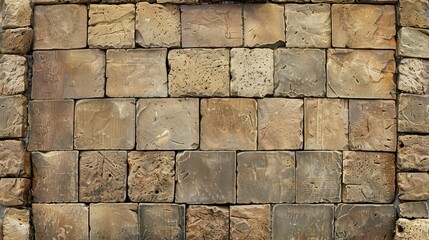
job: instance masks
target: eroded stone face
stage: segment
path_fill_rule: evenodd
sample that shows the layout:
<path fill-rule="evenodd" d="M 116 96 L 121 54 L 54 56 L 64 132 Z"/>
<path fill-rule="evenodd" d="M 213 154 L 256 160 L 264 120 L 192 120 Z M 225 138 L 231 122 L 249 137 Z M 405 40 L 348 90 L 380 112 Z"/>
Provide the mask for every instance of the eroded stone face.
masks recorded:
<path fill-rule="evenodd" d="M 26 27 L 27 28 L 6 29 L 0 32 L 0 53 L 19 54 L 25 54 L 29 52 L 31 48 L 33 41 L 33 29 Z"/>
<path fill-rule="evenodd" d="M 429 171 L 429 136 L 411 135 L 405 135 L 403 136 L 399 136 L 398 141 L 398 148 L 397 165 L 399 169 L 407 171 L 411 171 L 415 170 L 420 171 Z"/>
<path fill-rule="evenodd" d="M 227 207 L 221 206 L 212 206 L 196 205 L 192 205 L 187 208 L 186 213 L 186 235 L 187 239 L 205 239 L 222 240 L 229 239 L 229 211 Z"/>
<path fill-rule="evenodd" d="M 0 55 L 0 96 L 14 95 L 22 93 L 26 90 L 27 78 L 27 62 L 26 58 L 22 56 L 12 55 Z"/>
<path fill-rule="evenodd" d="M 31 234 L 32 236 L 30 225 L 30 210 L 26 209 L 21 209 L 7 208 L 4 213 L 3 226 L 3 239 L 8 240 L 26 240 L 31 239 Z"/>
<path fill-rule="evenodd" d="M 163 239 L 168 239 L 185 240 L 185 205 L 169 204 L 139 204 L 139 219 L 140 239 L 154 240 Z"/>
<path fill-rule="evenodd" d="M 4 0 L 4 7 L 3 18 L 1 22 L 2 28 L 11 28 L 22 27 L 31 26 L 32 10 L 30 3 L 30 0 Z"/>
<path fill-rule="evenodd" d="M 26 152 L 24 142 L 20 141 L 12 140 L 6 140 L 4 141 L 0 141 L 0 177 L 30 177 L 31 173 L 30 164 L 30 157 L 28 152 Z"/>
<path fill-rule="evenodd" d="M 0 139 L 2 138 L 25 137 L 25 119 L 27 114 L 26 103 L 26 97 L 21 95 L 5 97 L 0 97 L 0 107 L 1 111 L 0 118 Z"/>
<path fill-rule="evenodd" d="M 398 220 L 396 224 L 395 239 L 399 240 L 406 239 L 428 239 L 429 237 L 429 219 L 420 219 L 410 220 L 402 218 L 398 219 Z"/>
<path fill-rule="evenodd" d="M 429 95 L 429 61 L 427 60 L 406 58 L 401 60 L 399 66 L 398 85 L 398 89 L 404 92 L 416 94 L 422 94 Z"/>
<path fill-rule="evenodd" d="M 27 205 L 29 202 L 29 193 L 31 185 L 31 180 L 24 178 L 0 178 L 0 205 L 5 206 L 16 206 Z"/>
<path fill-rule="evenodd" d="M 425 133 L 429 133 L 429 96 L 425 96 L 406 94 L 401 94 L 399 97 L 398 123 L 398 131 L 401 132 Z"/>
<path fill-rule="evenodd" d="M 230 240 L 249 239 L 263 239 L 267 240 L 270 239 L 270 205 L 243 205 L 239 206 L 230 206 Z"/>
<path fill-rule="evenodd" d="M 397 176 L 398 191 L 398 195 L 399 199 L 404 200 L 425 200 L 429 199 L 429 189 L 427 185 L 429 181 L 429 173 L 398 173 Z"/>
<path fill-rule="evenodd" d="M 406 26 L 422 28 L 429 28 L 429 20 L 428 16 L 429 8 L 429 0 L 400 0 L 399 9 L 399 17 L 401 26 Z"/>
<path fill-rule="evenodd" d="M 429 203 L 425 202 L 405 202 L 399 204 L 399 213 L 401 217 L 410 218 L 429 218 Z"/>
<path fill-rule="evenodd" d="M 62 3 L 65 1 L 63 0 L 33 0 L 31 1 L 35 4 L 49 4 Z M 67 0 L 67 2 L 74 3 L 97 3 L 102 1 L 100 0 Z M 109 0 L 105 0 L 106 2 L 109 1 Z M 110 0 L 111 1 L 113 0 Z"/>
<path fill-rule="evenodd" d="M 409 27 L 402 27 L 398 33 L 398 39 L 397 54 L 400 56 L 408 57 L 425 58 L 429 58 L 429 29 L 421 29 Z"/>

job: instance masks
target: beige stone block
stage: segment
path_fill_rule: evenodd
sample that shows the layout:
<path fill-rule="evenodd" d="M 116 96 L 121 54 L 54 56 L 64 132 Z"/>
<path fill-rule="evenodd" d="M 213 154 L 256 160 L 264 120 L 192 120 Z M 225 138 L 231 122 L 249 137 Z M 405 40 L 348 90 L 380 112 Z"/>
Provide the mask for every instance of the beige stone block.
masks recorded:
<path fill-rule="evenodd" d="M 395 240 L 410 239 L 428 239 L 429 237 L 429 219 L 420 219 L 410 220 L 402 218 L 401 219 L 400 217 L 396 223 Z"/>
<path fill-rule="evenodd" d="M 399 72 L 398 77 L 398 89 L 404 92 L 410 93 L 417 94 L 429 95 L 429 60 L 417 59 L 407 58 L 401 60 L 398 68 Z"/>
<path fill-rule="evenodd" d="M 31 0 L 3 0 L 4 4 L 3 20 L 1 22 L 2 28 L 6 29 L 9 28 L 26 27 L 31 25 L 32 11 L 31 4 L 30 6 Z"/>
<path fill-rule="evenodd" d="M 401 132 L 424 133 L 429 133 L 429 96 L 414 95 L 408 94 L 400 94 L 399 97 L 398 122 L 398 131 Z"/>
<path fill-rule="evenodd" d="M 30 240 L 32 235 L 31 231 L 30 222 L 30 210 L 26 209 L 7 208 L 4 212 L 3 227 L 3 239 L 8 240 Z"/>
<path fill-rule="evenodd" d="M 429 28 L 429 0 L 399 0 L 399 18 L 401 26 L 406 26 L 422 28 Z"/>
<path fill-rule="evenodd" d="M 399 56 L 408 57 L 425 58 L 429 58 L 429 29 L 421 29 L 409 27 L 403 27 L 399 30 L 398 34 L 397 55 Z"/>
<path fill-rule="evenodd" d="M 33 41 L 33 29 L 27 27 L 24 28 L 8 29 L 3 30 L 0 34 L 0 53 L 19 54 L 24 54 L 28 53 L 31 49 Z"/>
<path fill-rule="evenodd" d="M 140 238 L 148 240 L 169 239 L 181 240 L 185 240 L 185 205 L 169 204 L 139 204 L 139 222 Z"/>
<path fill-rule="evenodd" d="M 354 3 L 355 0 L 311 0 L 312 2 L 317 3 Z M 288 1 L 296 1 L 294 0 L 285 0 Z M 297 1 L 301 1 L 303 0 L 299 0 Z"/>
<path fill-rule="evenodd" d="M 26 109 L 27 100 L 25 96 L 21 95 L 16 96 L 0 97 L 0 107 L 1 111 L 0 118 L 0 138 L 9 138 L 24 137 L 26 129 L 26 124 L 25 120 L 27 115 L 27 107 Z"/>
<path fill-rule="evenodd" d="M 429 203 L 425 202 L 421 201 L 423 202 L 408 202 L 400 203 L 399 206 L 399 213 L 400 217 L 411 218 L 429 218 Z"/>
<path fill-rule="evenodd" d="M 27 62 L 26 58 L 22 56 L 12 55 L 0 55 L 0 96 L 13 95 L 19 94 L 23 93 L 26 89 L 27 81 L 27 70 L 28 72 Z"/>
<path fill-rule="evenodd" d="M 26 152 L 25 145 L 23 141 L 9 140 L 0 141 L 0 177 L 30 177 L 31 173 L 31 169 L 30 156 L 28 152 Z"/>
<path fill-rule="evenodd" d="M 270 205 L 243 205 L 239 206 L 230 206 L 230 240 L 248 239 L 255 240 L 257 239 L 266 240 L 270 239 Z"/>
<path fill-rule="evenodd" d="M 186 235 L 187 239 L 204 239 L 220 240 L 229 239 L 229 211 L 228 207 L 222 206 L 212 206 L 196 205 L 192 205 L 187 208 L 186 213 Z"/>
<path fill-rule="evenodd" d="M 397 166 L 400 170 L 411 171 L 429 171 L 429 136 L 413 135 L 404 135 L 398 137 L 398 145 Z"/>
<path fill-rule="evenodd" d="M 33 4 L 55 4 L 64 3 L 64 0 L 32 0 Z M 98 3 L 102 1 L 103 0 L 67 0 L 67 3 Z M 107 1 L 109 0 L 105 0 L 103 1 Z M 132 0 L 128 0 L 126 1 L 130 1 Z"/>
<path fill-rule="evenodd" d="M 0 178 L 0 205 L 5 206 L 17 206 L 28 205 L 29 201 L 29 197 L 31 184 L 31 180 L 24 178 Z"/>
<path fill-rule="evenodd" d="M 398 196 L 400 200 L 425 200 L 429 199 L 429 189 L 427 185 L 429 181 L 429 173 L 397 173 Z"/>

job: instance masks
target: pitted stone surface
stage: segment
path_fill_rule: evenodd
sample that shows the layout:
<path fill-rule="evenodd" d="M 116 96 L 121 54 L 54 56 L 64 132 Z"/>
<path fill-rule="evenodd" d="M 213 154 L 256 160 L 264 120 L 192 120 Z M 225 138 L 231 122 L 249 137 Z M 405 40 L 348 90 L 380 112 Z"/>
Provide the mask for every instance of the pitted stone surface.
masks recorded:
<path fill-rule="evenodd" d="M 26 90 L 27 80 L 27 62 L 26 58 L 22 56 L 12 55 L 0 55 L 0 96 L 13 95 L 22 93 Z"/>
<path fill-rule="evenodd" d="M 0 118 L 0 139 L 4 138 L 25 137 L 26 126 L 25 121 L 27 114 L 27 107 L 26 109 L 27 100 L 25 96 L 21 95 L 16 96 L 0 97 L 0 107 L 1 111 Z"/>
<path fill-rule="evenodd" d="M 428 186 L 429 178 L 429 173 L 398 173 L 397 176 L 398 191 L 398 195 L 399 199 L 404 200 L 429 200 L 429 190 Z"/>
<path fill-rule="evenodd" d="M 429 203 L 425 202 L 405 202 L 399 204 L 399 213 L 400 217 L 411 218 L 429 218 Z"/>
<path fill-rule="evenodd" d="M 151 240 L 166 239 L 185 240 L 185 205 L 169 204 L 139 204 L 139 219 L 140 239 Z"/>
<path fill-rule="evenodd" d="M 270 205 L 249 205 L 247 206 L 244 205 L 240 206 L 230 206 L 230 240 L 251 239 L 270 240 Z"/>
<path fill-rule="evenodd" d="M 409 57 L 424 58 L 429 58 L 429 29 L 421 29 L 409 27 L 402 27 L 398 33 L 398 37 L 397 56 Z"/>
<path fill-rule="evenodd" d="M 401 132 L 424 133 L 429 133 L 429 96 L 414 95 L 408 94 L 401 94 L 399 97 L 398 122 L 398 131 Z"/>
<path fill-rule="evenodd" d="M 24 141 L 10 140 L 0 141 L 0 177 L 30 177 L 31 173 L 30 156 L 28 152 L 26 152 L 25 145 Z"/>
<path fill-rule="evenodd" d="M 402 218 L 401 218 L 397 221 L 396 226 L 396 230 L 395 239 L 397 240 L 420 239 L 428 239 L 429 237 L 429 219 L 420 219 L 410 220 Z"/>
<path fill-rule="evenodd" d="M 29 202 L 29 193 L 31 185 L 31 180 L 24 178 L 0 178 L 0 206 L 16 206 L 27 205 Z"/>
<path fill-rule="evenodd" d="M 27 240 L 31 239 L 32 234 L 30 224 L 30 210 L 26 209 L 21 209 L 7 208 L 4 213 L 3 226 L 3 232 L 1 236 L 3 235 L 3 239 L 8 240 Z"/>
<path fill-rule="evenodd" d="M 204 239 L 221 240 L 225 240 L 229 239 L 229 208 L 222 206 L 216 206 L 192 205 L 187 208 L 186 213 L 186 235 L 187 239 Z"/>
<path fill-rule="evenodd" d="M 417 59 L 407 58 L 401 60 L 399 64 L 398 89 L 404 92 L 416 94 L 420 94 L 429 95 L 429 60 Z"/>
<path fill-rule="evenodd" d="M 399 17 L 401 26 L 407 26 L 421 28 L 429 28 L 429 0 L 400 0 L 399 9 Z"/>
<path fill-rule="evenodd" d="M 429 171 L 429 136 L 411 135 L 402 135 L 404 136 L 399 136 L 398 141 L 398 148 L 397 165 L 399 169 L 407 171 Z"/>
<path fill-rule="evenodd" d="M 19 54 L 25 54 L 29 52 L 32 46 L 33 40 L 33 30 L 27 26 L 26 28 L 6 29 L 0 32 L 0 53 Z"/>

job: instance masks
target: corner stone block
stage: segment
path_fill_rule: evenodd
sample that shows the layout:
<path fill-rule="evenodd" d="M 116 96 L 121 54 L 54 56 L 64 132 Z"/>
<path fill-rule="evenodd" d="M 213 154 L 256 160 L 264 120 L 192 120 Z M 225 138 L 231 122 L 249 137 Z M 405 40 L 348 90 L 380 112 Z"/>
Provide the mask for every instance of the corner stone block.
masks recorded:
<path fill-rule="evenodd" d="M 31 180 L 23 178 L 0 178 L 0 205 L 5 206 L 19 206 L 28 205 L 29 201 L 29 195 L 31 184 Z"/>
<path fill-rule="evenodd" d="M 24 56 L 10 55 L 0 55 L 0 96 L 7 96 L 19 94 L 25 92 L 27 85 L 27 71 L 28 69 L 27 64 L 27 60 Z"/>
<path fill-rule="evenodd" d="M 399 218 L 396 224 L 395 239 L 397 240 L 418 239 L 429 239 L 429 219 L 420 219 L 410 220 L 402 218 Z"/>
<path fill-rule="evenodd" d="M 3 227 L 3 239 L 8 240 L 30 240 L 32 235 L 31 231 L 30 222 L 30 210 L 26 209 L 7 208 L 4 212 Z M 1 233 L 0 237 L 2 237 Z"/>
<path fill-rule="evenodd" d="M 399 72 L 398 77 L 398 89 L 403 92 L 415 94 L 425 95 L 429 95 L 429 60 L 417 59 L 410 58 L 401 59 L 398 68 Z"/>
<path fill-rule="evenodd" d="M 429 95 L 421 95 L 401 94 L 399 97 L 398 123 L 398 132 L 424 133 L 429 133 Z"/>
<path fill-rule="evenodd" d="M 270 239 L 270 228 L 271 210 L 270 205 L 242 205 L 238 206 L 230 206 L 230 240 L 249 239 L 261 239 L 266 240 Z"/>
<path fill-rule="evenodd" d="M 194 205 L 190 205 L 186 210 L 186 235 L 187 239 L 203 239 L 224 240 L 229 239 L 229 211 L 228 207 L 222 206 L 214 206 Z"/>
<path fill-rule="evenodd" d="M 31 49 L 33 41 L 33 29 L 28 27 L 24 28 L 6 29 L 0 32 L 0 53 L 15 54 L 27 54 Z"/>
<path fill-rule="evenodd" d="M 429 156 L 429 136 L 413 135 L 405 135 L 403 136 L 399 136 L 398 141 L 398 146 L 397 165 L 398 169 L 408 171 L 429 171 L 429 158 L 426 156 Z"/>
<path fill-rule="evenodd" d="M 416 200 L 429 200 L 429 190 L 428 186 L 429 178 L 429 173 L 397 173 L 398 196 L 400 200 L 403 200 L 411 201 Z"/>
<path fill-rule="evenodd" d="M 25 145 L 23 141 L 11 140 L 0 141 L 0 177 L 30 177 L 31 173 L 30 155 L 25 149 Z"/>
<path fill-rule="evenodd" d="M 139 219 L 140 239 L 151 240 L 166 239 L 185 240 L 185 205 L 169 204 L 139 204 Z"/>
<path fill-rule="evenodd" d="M 3 18 L 1 22 L 2 28 L 5 29 L 9 28 L 26 27 L 31 25 L 32 11 L 31 4 L 31 0 L 4 0 L 4 7 Z"/>
<path fill-rule="evenodd" d="M 429 29 L 423 29 L 408 27 L 402 27 L 398 33 L 398 39 L 397 54 L 398 56 L 407 57 L 424 58 L 429 59 Z"/>
<path fill-rule="evenodd" d="M 25 136 L 26 126 L 25 120 L 27 115 L 27 110 L 26 106 L 27 100 L 25 96 L 21 95 L 16 96 L 0 97 L 0 107 L 1 111 L 0 118 L 0 139 L 5 138 L 16 138 Z"/>
<path fill-rule="evenodd" d="M 407 26 L 421 28 L 429 28 L 429 20 L 428 16 L 429 8 L 429 0 L 399 0 L 399 17 L 401 26 Z"/>

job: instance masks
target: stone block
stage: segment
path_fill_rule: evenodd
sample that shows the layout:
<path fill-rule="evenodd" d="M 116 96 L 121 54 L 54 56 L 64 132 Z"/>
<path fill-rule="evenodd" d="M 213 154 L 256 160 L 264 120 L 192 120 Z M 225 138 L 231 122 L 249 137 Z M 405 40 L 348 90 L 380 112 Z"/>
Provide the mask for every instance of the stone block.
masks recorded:
<path fill-rule="evenodd" d="M 429 200 L 429 190 L 428 186 L 429 178 L 429 173 L 397 173 L 398 196 L 400 200 L 403 200 L 411 201 L 416 200 Z"/>
<path fill-rule="evenodd" d="M 7 208 L 4 212 L 3 227 L 3 240 L 30 240 L 32 235 L 31 231 L 30 222 L 30 210 L 26 209 Z"/>
<path fill-rule="evenodd" d="M 235 206 L 230 206 L 230 240 L 249 239 L 259 239 L 266 240 L 270 239 L 271 234 L 270 233 L 270 205 L 239 205 Z"/>
<path fill-rule="evenodd" d="M 169 204 L 139 204 L 139 221 L 140 239 L 151 240 L 166 239 L 185 240 L 185 205 Z"/>
<path fill-rule="evenodd" d="M 356 1 L 354 0 L 311 0 L 311 2 L 316 3 L 353 3 Z M 298 2 L 303 2 L 308 0 L 298 0 Z M 294 1 L 294 2 L 297 0 L 285 0 L 288 1 Z M 358 1 L 360 0 L 356 0 Z"/>
<path fill-rule="evenodd" d="M 0 32 L 0 53 L 19 54 L 24 54 L 28 53 L 31 49 L 33 41 L 33 29 L 27 27 L 25 28 L 7 29 Z"/>
<path fill-rule="evenodd" d="M 26 27 L 31 25 L 32 9 L 30 4 L 30 0 L 3 0 L 4 6 L 3 18 L 1 22 L 2 28 L 6 29 L 9 28 Z"/>
<path fill-rule="evenodd" d="M 399 64 L 398 85 L 398 89 L 404 92 L 410 93 L 417 94 L 429 95 L 429 60 L 417 59 L 406 58 L 401 60 Z"/>
<path fill-rule="evenodd" d="M 399 204 L 399 213 L 400 217 L 411 218 L 429 218 L 429 203 L 425 202 L 405 202 Z"/>
<path fill-rule="evenodd" d="M 396 223 L 395 240 L 416 239 L 428 239 L 429 237 L 429 219 L 420 219 L 410 220 L 402 218 L 401 219 L 400 217 Z"/>
<path fill-rule="evenodd" d="M 31 173 L 30 158 L 29 153 L 25 151 L 25 146 L 23 141 L 9 140 L 0 141 L 0 177 L 30 177 Z"/>
<path fill-rule="evenodd" d="M 398 137 L 398 146 L 397 165 L 398 169 L 408 171 L 429 171 L 429 136 L 413 135 L 404 135 Z"/>
<path fill-rule="evenodd" d="M 31 180 L 24 178 L 0 178 L 0 206 L 16 206 L 27 205 L 29 202 L 29 195 L 31 184 Z"/>
<path fill-rule="evenodd" d="M 27 107 L 26 109 L 27 100 L 25 96 L 21 95 L 16 96 L 0 97 L 0 107 L 1 111 L 0 120 L 0 138 L 11 138 L 24 137 L 26 130 L 26 125 Z"/>
<path fill-rule="evenodd" d="M 429 29 L 421 29 L 409 27 L 403 27 L 398 31 L 398 35 L 397 56 L 409 57 L 424 58 L 429 58 Z"/>
<path fill-rule="evenodd" d="M 26 89 L 27 81 L 27 62 L 26 58 L 22 56 L 12 55 L 0 55 L 0 96 L 14 95 L 23 93 Z"/>
<path fill-rule="evenodd" d="M 177 4 L 198 4 L 199 2 L 199 0 L 156 0 L 157 3 L 162 4 L 166 3 Z"/>
<path fill-rule="evenodd" d="M 422 96 L 420 95 L 402 94 L 399 97 L 398 122 L 398 131 L 401 132 L 424 133 L 429 133 L 429 95 Z"/>
<path fill-rule="evenodd" d="M 32 0 L 33 4 L 56 4 L 63 3 L 66 1 L 62 0 Z M 65 2 L 70 3 L 98 3 L 102 1 L 103 0 L 68 0 Z M 103 1 L 107 1 L 109 0 L 105 0 Z M 132 0 L 127 0 L 130 1 Z"/>
<path fill-rule="evenodd" d="M 421 28 L 429 28 L 429 19 L 428 15 L 429 9 L 429 0 L 399 0 L 399 18 L 401 26 L 407 26 Z"/>
<path fill-rule="evenodd" d="M 186 213 L 186 239 L 203 239 L 224 240 L 229 239 L 229 211 L 228 207 L 222 206 L 212 206 L 196 205 L 192 205 L 187 208 Z"/>

